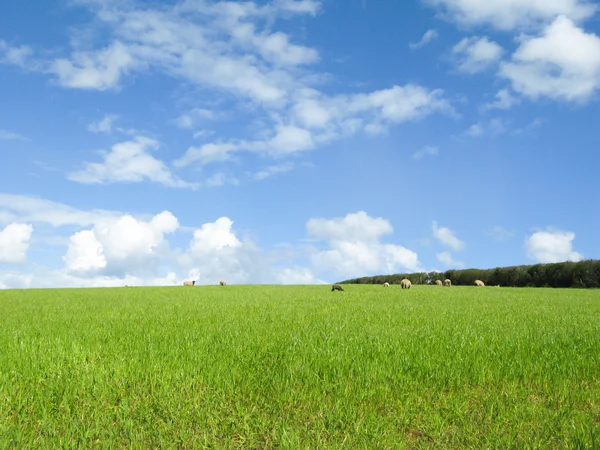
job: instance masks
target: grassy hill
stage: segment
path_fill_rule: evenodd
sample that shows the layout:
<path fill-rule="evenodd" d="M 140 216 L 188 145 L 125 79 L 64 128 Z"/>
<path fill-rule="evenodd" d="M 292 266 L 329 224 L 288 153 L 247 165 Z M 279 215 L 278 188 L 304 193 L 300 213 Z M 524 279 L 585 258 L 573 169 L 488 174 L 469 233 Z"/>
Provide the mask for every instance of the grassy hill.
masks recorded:
<path fill-rule="evenodd" d="M 597 291 L 556 289 L 483 289 L 467 286 L 448 288 L 417 285 L 408 290 L 368 285 L 348 285 L 344 292 L 331 292 L 329 286 L 235 286 L 219 286 L 20 290 L 0 291 L 0 448 L 394 448 L 591 448 L 600 442 L 600 303 Z"/>

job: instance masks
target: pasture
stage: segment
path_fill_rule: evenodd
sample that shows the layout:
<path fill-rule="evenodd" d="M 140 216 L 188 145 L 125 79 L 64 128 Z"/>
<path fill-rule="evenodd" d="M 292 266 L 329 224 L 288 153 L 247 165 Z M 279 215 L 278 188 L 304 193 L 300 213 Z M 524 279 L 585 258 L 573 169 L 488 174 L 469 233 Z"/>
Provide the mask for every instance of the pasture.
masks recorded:
<path fill-rule="evenodd" d="M 258 448 L 598 448 L 600 444 L 600 290 L 414 286 L 404 290 L 398 285 L 344 285 L 345 292 L 331 292 L 331 286 L 226 286 L 28 290 L 0 291 L 0 448 Z"/>

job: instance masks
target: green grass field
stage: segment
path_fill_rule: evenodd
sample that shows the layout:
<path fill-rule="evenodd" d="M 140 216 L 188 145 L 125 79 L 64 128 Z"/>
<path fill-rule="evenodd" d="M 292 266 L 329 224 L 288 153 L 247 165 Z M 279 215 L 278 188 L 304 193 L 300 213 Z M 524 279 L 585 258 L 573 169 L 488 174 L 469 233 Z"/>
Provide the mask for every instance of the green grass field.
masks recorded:
<path fill-rule="evenodd" d="M 598 448 L 600 444 L 600 290 L 537 289 L 413 286 L 410 290 L 376 285 L 345 285 L 346 292 L 330 292 L 330 286 L 230 286 L 0 291 L 0 448 L 479 448 Z"/>

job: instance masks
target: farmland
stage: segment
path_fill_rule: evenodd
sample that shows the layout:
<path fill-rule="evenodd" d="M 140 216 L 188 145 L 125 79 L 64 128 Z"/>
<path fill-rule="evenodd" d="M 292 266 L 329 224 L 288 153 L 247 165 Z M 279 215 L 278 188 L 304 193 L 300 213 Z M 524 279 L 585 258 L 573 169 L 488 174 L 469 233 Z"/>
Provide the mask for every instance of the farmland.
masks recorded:
<path fill-rule="evenodd" d="M 410 290 L 376 285 L 344 285 L 345 292 L 330 292 L 330 286 L 238 286 L 150 287 L 0 291 L 0 448 L 60 447 L 201 448 L 590 448 L 600 445 L 600 290 L 518 288 L 413 286 Z"/>

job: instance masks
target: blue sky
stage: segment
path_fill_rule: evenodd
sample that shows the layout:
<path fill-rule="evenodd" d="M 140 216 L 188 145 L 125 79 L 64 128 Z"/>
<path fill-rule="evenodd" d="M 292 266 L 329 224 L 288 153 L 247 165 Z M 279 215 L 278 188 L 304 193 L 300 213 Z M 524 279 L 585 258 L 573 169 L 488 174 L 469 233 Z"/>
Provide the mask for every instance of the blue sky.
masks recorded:
<path fill-rule="evenodd" d="M 42 2 L 2 2 L 0 12 L 0 288 L 75 286 L 172 285 L 194 278 L 198 284 L 231 283 L 323 283 L 376 274 L 596 259 L 600 256 L 598 203 L 600 48 L 598 3 L 582 0 L 420 0 L 380 2 L 369 0 L 175 1 L 49 0 Z"/>

